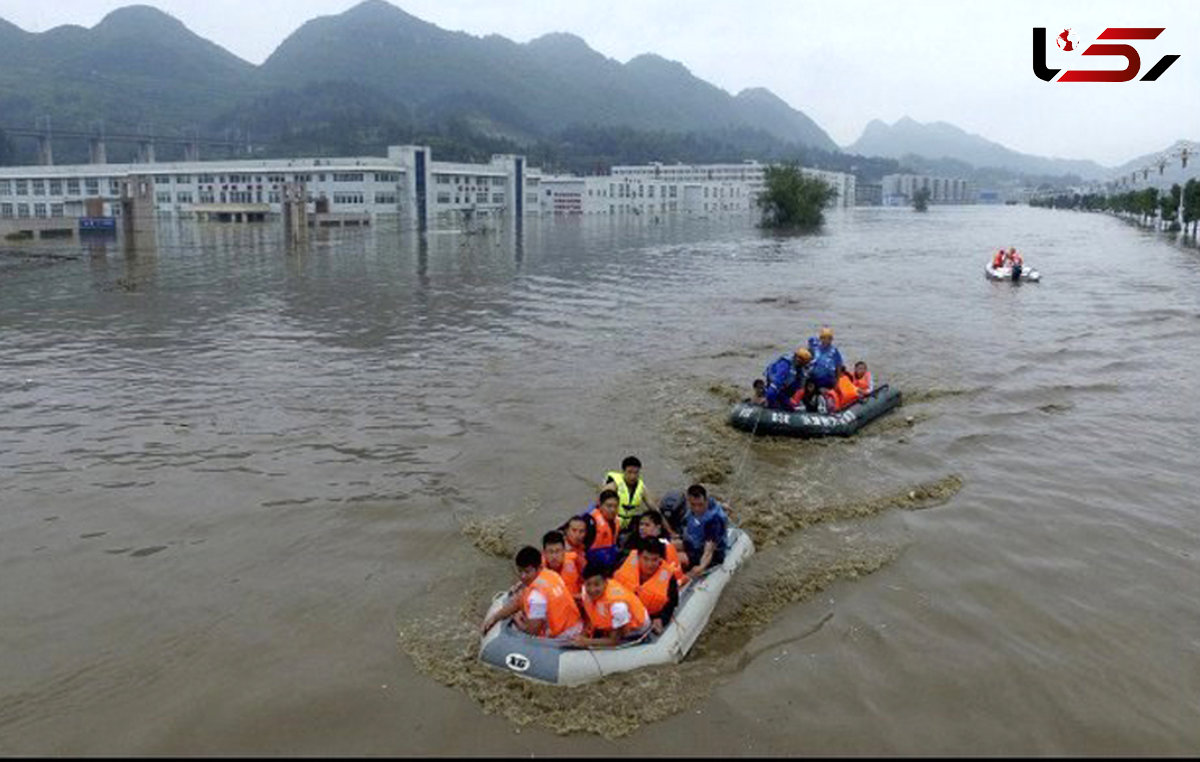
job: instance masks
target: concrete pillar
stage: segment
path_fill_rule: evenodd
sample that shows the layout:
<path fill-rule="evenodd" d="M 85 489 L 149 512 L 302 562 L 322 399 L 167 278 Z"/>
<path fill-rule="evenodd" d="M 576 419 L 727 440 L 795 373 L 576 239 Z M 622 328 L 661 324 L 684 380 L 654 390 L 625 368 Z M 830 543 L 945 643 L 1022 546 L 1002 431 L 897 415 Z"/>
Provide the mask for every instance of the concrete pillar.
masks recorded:
<path fill-rule="evenodd" d="M 133 175 L 123 180 L 121 190 L 122 228 L 125 238 L 126 247 L 132 249 L 152 249 L 154 245 L 155 229 L 155 194 L 153 177 L 146 175 Z"/>
<path fill-rule="evenodd" d="M 106 144 L 103 138 L 97 137 L 89 139 L 89 162 L 93 164 L 107 164 L 106 148 Z"/>
<path fill-rule="evenodd" d="M 308 235 L 307 191 L 305 183 L 288 183 L 281 189 L 282 210 L 285 229 L 285 239 L 289 246 L 306 240 Z"/>
<path fill-rule="evenodd" d="M 44 135 L 39 135 L 37 139 L 38 163 L 43 166 L 48 166 L 53 165 L 53 160 L 52 143 L 50 134 L 48 132 Z"/>
<path fill-rule="evenodd" d="M 143 140 L 138 142 L 137 157 L 137 163 L 145 163 L 150 164 L 155 163 L 155 147 L 152 140 Z"/>

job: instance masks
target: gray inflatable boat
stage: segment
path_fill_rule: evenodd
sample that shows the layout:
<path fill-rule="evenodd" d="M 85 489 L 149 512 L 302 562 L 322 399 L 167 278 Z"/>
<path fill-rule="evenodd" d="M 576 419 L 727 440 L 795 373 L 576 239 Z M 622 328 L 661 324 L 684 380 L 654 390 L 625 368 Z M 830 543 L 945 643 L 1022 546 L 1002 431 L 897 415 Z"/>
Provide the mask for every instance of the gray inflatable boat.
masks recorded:
<path fill-rule="evenodd" d="M 728 549 L 723 563 L 698 580 L 693 581 L 680 590 L 680 601 L 672 620 L 659 636 L 649 635 L 637 641 L 610 648 L 574 648 L 560 641 L 532 636 L 519 630 L 508 621 L 496 623 L 483 637 L 479 657 L 485 663 L 535 681 L 557 685 L 574 686 L 597 680 L 605 676 L 652 665 L 676 663 L 683 659 L 705 627 L 723 589 L 733 574 L 755 550 L 748 533 L 731 526 L 727 533 Z M 488 613 L 492 613 L 505 603 L 508 593 L 502 592 L 494 598 Z"/>
<path fill-rule="evenodd" d="M 865 398 L 836 413 L 828 414 L 774 410 L 745 401 L 733 405 L 728 421 L 736 428 L 755 433 L 803 437 L 851 436 L 868 423 L 900 405 L 901 401 L 901 392 L 885 384 L 877 388 Z"/>

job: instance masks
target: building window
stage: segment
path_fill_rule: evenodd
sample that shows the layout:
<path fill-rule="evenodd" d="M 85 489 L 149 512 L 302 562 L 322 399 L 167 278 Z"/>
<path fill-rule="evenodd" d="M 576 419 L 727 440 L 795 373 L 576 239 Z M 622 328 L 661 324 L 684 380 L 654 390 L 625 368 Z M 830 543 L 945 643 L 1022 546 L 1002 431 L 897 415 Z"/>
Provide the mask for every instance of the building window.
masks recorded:
<path fill-rule="evenodd" d="M 476 203 L 486 203 L 488 199 L 488 195 L 487 192 L 476 192 Z M 537 202 L 536 201 L 536 193 L 532 197 L 533 201 Z"/>
<path fill-rule="evenodd" d="M 13 203 L 0 203 L 0 218 L 10 219 L 14 217 L 15 212 Z"/>
<path fill-rule="evenodd" d="M 449 204 L 451 200 L 450 192 L 438 192 L 437 197 L 437 203 L 442 204 Z"/>
<path fill-rule="evenodd" d="M 199 201 L 203 204 L 210 204 L 215 202 L 214 192 L 211 189 L 199 191 Z"/>
<path fill-rule="evenodd" d="M 160 175 L 154 177 L 154 183 L 157 185 L 169 185 L 171 182 L 171 177 L 168 175 Z"/>
<path fill-rule="evenodd" d="M 268 203 L 281 203 L 281 194 L 277 191 L 268 191 Z"/>
<path fill-rule="evenodd" d="M 394 205 L 398 203 L 397 193 L 381 193 L 377 192 L 375 195 L 375 204 L 380 205 Z"/>
<path fill-rule="evenodd" d="M 45 185 L 43 180 L 39 179 L 32 180 L 32 195 L 37 196 L 45 196 Z"/>
<path fill-rule="evenodd" d="M 17 207 L 17 217 L 22 219 L 30 217 L 29 206 L 27 203 L 18 203 L 16 209 Z"/>
<path fill-rule="evenodd" d="M 212 175 L 200 175 L 198 179 L 199 183 L 204 184 L 213 184 L 215 181 L 215 177 Z"/>
<path fill-rule="evenodd" d="M 492 195 L 492 204 L 502 204 L 504 201 L 504 194 L 500 193 L 496 193 Z"/>
<path fill-rule="evenodd" d="M 168 192 L 158 192 L 156 195 L 156 202 L 160 204 L 171 204 L 171 194 L 168 190 Z"/>
<path fill-rule="evenodd" d="M 178 184 L 191 184 L 191 177 L 188 175 L 179 175 L 175 177 L 175 182 Z"/>
<path fill-rule="evenodd" d="M 108 181 L 109 194 L 115 196 L 120 195 L 120 180 L 117 178 L 110 178 Z"/>
<path fill-rule="evenodd" d="M 333 203 L 341 205 L 360 205 L 364 203 L 364 197 L 362 193 L 339 193 L 335 192 L 333 195 Z"/>
<path fill-rule="evenodd" d="M 65 216 L 64 204 L 60 203 L 52 203 L 50 206 L 50 216 L 53 218 L 61 218 Z"/>
<path fill-rule="evenodd" d="M 364 173 L 332 173 L 332 180 L 335 182 L 363 182 L 364 177 Z"/>
<path fill-rule="evenodd" d="M 436 183 L 439 185 L 451 185 L 451 178 L 446 175 L 436 175 Z"/>
<path fill-rule="evenodd" d="M 91 196 L 99 196 L 99 181 L 95 178 L 89 178 L 85 180 L 86 195 Z"/>
<path fill-rule="evenodd" d="M 59 179 L 53 179 L 49 181 L 49 195 L 54 196 L 62 195 L 62 181 Z"/>
<path fill-rule="evenodd" d="M 28 189 L 27 180 L 19 179 L 15 181 L 16 196 L 23 196 L 28 195 Z"/>
<path fill-rule="evenodd" d="M 176 199 L 177 203 L 192 203 L 193 199 L 191 192 L 185 192 L 181 191 L 176 194 Z"/>
<path fill-rule="evenodd" d="M 78 179 L 70 178 L 67 181 L 67 195 L 80 195 L 80 184 Z"/>
<path fill-rule="evenodd" d="M 46 203 L 34 203 L 34 215 L 36 218 L 43 219 L 48 217 L 48 211 Z"/>
<path fill-rule="evenodd" d="M 389 172 L 378 172 L 374 174 L 376 182 L 394 183 L 399 182 L 400 178 L 399 173 Z"/>

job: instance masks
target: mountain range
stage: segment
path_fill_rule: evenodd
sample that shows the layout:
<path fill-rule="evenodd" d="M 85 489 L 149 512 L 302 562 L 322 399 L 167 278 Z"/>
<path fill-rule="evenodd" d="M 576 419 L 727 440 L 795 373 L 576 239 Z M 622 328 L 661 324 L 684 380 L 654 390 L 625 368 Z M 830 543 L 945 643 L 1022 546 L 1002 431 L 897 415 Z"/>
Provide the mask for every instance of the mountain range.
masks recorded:
<path fill-rule="evenodd" d="M 100 122 L 108 133 L 148 129 L 164 134 L 240 135 L 276 151 L 365 152 L 393 142 L 417 140 L 433 143 L 447 159 L 494 150 L 524 150 L 584 162 L 802 158 L 808 163 L 875 174 L 907 168 L 995 168 L 1007 175 L 1101 177 L 1112 173 L 1094 162 L 1046 158 L 1019 153 L 943 122 L 922 125 L 906 117 L 890 126 L 875 119 L 844 153 L 812 119 L 765 88 L 750 88 L 733 95 L 693 75 L 684 65 L 649 53 L 622 63 L 598 53 L 573 34 L 552 33 L 522 44 L 497 35 L 480 37 L 441 29 L 381 0 L 367 0 L 342 13 L 309 20 L 288 36 L 259 67 L 190 31 L 182 22 L 152 7 L 137 5 L 114 10 L 92 28 L 68 25 L 32 34 L 0 18 L 0 127 L 28 127 L 48 115 L 55 127 L 91 130 Z M 56 146 L 59 161 L 86 157 L 86 146 Z M 122 160 L 122 147 L 110 146 L 110 160 Z M 29 159 L 32 149 L 26 145 L 15 159 Z"/>

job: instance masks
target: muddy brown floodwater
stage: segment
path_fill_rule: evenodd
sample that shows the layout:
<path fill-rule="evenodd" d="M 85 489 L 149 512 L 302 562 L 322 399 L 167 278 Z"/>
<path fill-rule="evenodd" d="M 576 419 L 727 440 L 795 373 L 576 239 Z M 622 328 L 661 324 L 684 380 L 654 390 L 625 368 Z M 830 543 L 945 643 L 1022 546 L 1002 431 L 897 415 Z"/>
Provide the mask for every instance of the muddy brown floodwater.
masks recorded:
<path fill-rule="evenodd" d="M 666 220 L 544 219 L 482 235 L 368 229 L 324 232 L 305 249 L 287 252 L 274 226 L 162 224 L 155 246 L 0 253 L 0 602 L 0 753 L 44 755 L 355 754 L 1192 754 L 1200 747 L 1199 401 L 1189 385 L 1200 369 L 1200 253 L 1104 216 L 982 206 L 931 210 L 861 209 L 831 215 L 821 235 L 782 238 L 756 230 L 747 218 Z M 730 583 L 706 631 L 684 663 L 627 674 L 573 690 L 536 686 L 476 662 L 477 623 L 491 595 L 512 583 L 508 554 L 586 504 L 592 484 L 633 452 L 655 493 L 703 480 L 753 535 L 760 550 Z M 754 439 L 725 425 L 724 414 L 769 360 L 811 335 L 828 322 L 845 357 L 904 390 L 905 406 L 846 441 Z M 1045 280 L 1016 286 L 983 279 L 988 253 L 1015 244 Z"/>

